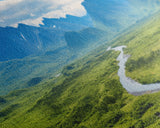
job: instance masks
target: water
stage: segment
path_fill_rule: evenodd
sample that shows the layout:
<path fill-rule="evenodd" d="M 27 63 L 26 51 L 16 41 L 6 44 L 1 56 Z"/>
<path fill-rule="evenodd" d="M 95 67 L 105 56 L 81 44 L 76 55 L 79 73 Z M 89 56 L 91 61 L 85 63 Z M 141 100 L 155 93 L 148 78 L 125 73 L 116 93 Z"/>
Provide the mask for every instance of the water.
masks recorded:
<path fill-rule="evenodd" d="M 121 52 L 119 56 L 118 55 L 117 59 L 119 62 L 118 66 L 119 65 L 118 75 L 120 79 L 120 81 L 124 88 L 130 93 L 136 95 L 141 95 L 145 93 L 149 93 L 154 92 L 160 90 L 160 83 L 147 84 L 143 85 L 144 84 L 139 83 L 134 80 L 130 78 L 125 75 L 125 65 L 127 61 L 130 56 L 129 55 L 125 55 L 123 51 L 123 48 L 126 48 L 126 46 L 118 46 L 120 47 L 112 48 L 112 50 L 119 51 Z"/>

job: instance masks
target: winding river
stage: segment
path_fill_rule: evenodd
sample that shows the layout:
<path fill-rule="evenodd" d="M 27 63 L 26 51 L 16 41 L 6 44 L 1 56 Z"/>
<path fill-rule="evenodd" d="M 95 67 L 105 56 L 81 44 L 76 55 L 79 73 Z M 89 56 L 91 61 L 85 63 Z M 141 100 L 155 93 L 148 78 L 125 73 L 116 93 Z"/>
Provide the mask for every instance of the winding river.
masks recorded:
<path fill-rule="evenodd" d="M 119 56 L 118 55 L 117 59 L 119 62 L 118 66 L 119 65 L 118 75 L 120 79 L 120 81 L 124 88 L 130 93 L 134 95 L 142 95 L 142 94 L 155 92 L 159 90 L 160 90 L 160 83 L 148 84 L 142 85 L 144 84 L 139 83 L 134 80 L 130 78 L 125 75 L 125 65 L 127 61 L 130 56 L 129 55 L 125 55 L 123 51 L 123 48 L 126 48 L 126 46 L 118 46 L 120 47 L 112 48 L 108 48 L 107 51 L 110 50 L 120 51 L 121 52 Z"/>

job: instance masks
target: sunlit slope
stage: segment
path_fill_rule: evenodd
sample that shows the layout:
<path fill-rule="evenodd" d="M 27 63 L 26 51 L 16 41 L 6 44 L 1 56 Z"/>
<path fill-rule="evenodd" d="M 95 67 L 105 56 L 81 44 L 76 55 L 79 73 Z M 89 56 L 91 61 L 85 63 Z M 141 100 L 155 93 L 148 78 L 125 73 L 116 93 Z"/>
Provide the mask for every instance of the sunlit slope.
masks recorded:
<path fill-rule="evenodd" d="M 51 80 L 45 83 L 43 83 L 46 88 L 46 90 L 40 83 L 38 88 L 37 86 L 37 91 L 35 91 L 36 87 L 31 88 L 30 91 L 18 91 L 3 98 L 3 102 L 0 103 L 4 109 L 1 110 L 0 115 L 1 127 L 23 127 L 29 127 L 33 128 L 37 127 L 41 128 L 54 127 L 89 127 L 93 126 L 102 127 L 114 125 L 112 123 L 106 124 L 109 120 L 104 119 L 111 114 L 113 119 L 116 115 L 120 117 L 122 113 L 120 109 L 124 106 L 123 101 L 124 103 L 129 99 L 125 99 L 126 95 L 128 96 L 127 92 L 123 89 L 119 82 L 117 74 L 117 70 L 118 68 L 116 60 L 118 53 L 113 52 L 109 52 L 105 53 L 105 50 L 98 55 L 90 56 L 90 59 L 86 58 L 66 67 L 63 71 L 63 75 L 54 85 L 54 79 L 51 84 Z M 4 106 L 10 103 L 9 108 Z M 52 85 L 51 91 L 48 90 Z M 45 89 L 41 92 L 41 88 Z M 33 95 L 33 99 L 29 95 Z M 116 122 L 120 119 L 118 119 L 114 122 Z M 43 93 L 49 91 L 45 94 Z"/>
<path fill-rule="evenodd" d="M 128 76 L 142 83 L 153 83 L 160 82 L 160 73 L 159 75 L 160 69 L 159 65 L 160 61 L 160 25 L 159 21 L 160 17 L 160 13 L 157 13 L 157 14 L 153 16 L 144 23 L 144 21 L 139 23 L 135 30 L 135 27 L 134 29 L 132 28 L 133 31 L 121 37 L 116 39 L 116 42 L 114 39 L 115 44 L 118 45 L 127 45 L 127 48 L 125 49 L 125 53 L 131 55 L 126 65 L 127 75 Z"/>
<path fill-rule="evenodd" d="M 0 127 L 7 128 L 52 128 L 52 127 L 59 128 L 93 128 L 91 127 L 100 128 L 107 128 L 111 127 L 120 128 L 127 128 L 131 127 L 136 128 L 145 127 L 154 128 L 159 127 L 159 120 L 160 110 L 159 106 L 160 98 L 160 93 L 145 95 L 136 97 L 129 94 L 126 91 L 121 85 L 118 78 L 117 73 L 118 68 L 116 59 L 119 53 L 120 52 L 111 51 L 105 52 L 105 46 L 96 51 L 99 52 L 95 54 L 95 52 L 84 58 L 72 64 L 67 66 L 63 69 L 62 74 L 59 78 L 47 80 L 38 84 L 37 86 L 33 87 L 23 90 L 15 91 L 6 96 L 0 98 L 0 103 L 1 107 L 0 112 Z"/>

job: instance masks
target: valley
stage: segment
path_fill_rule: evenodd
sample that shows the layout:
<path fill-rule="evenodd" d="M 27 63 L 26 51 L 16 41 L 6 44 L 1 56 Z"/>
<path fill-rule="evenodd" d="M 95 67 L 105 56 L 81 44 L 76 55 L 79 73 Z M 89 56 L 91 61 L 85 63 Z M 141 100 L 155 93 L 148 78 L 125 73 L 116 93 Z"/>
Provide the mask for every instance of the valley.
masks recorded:
<path fill-rule="evenodd" d="M 100 1 L 94 0 L 85 0 L 82 4 L 85 8 L 87 12 L 86 16 L 78 17 L 70 15 L 66 15 L 66 18 L 53 19 L 43 18 L 42 24 L 38 27 L 26 25 L 22 23 L 18 24 L 17 28 L 7 26 L 5 27 L 0 27 L 0 45 L 1 49 L 0 56 L 0 95 L 4 95 L 9 93 L 11 91 L 30 87 L 27 83 L 33 79 L 39 77 L 46 79 L 54 77 L 64 66 L 81 57 L 87 54 L 98 47 L 114 39 L 123 33 L 129 27 L 141 21 L 142 19 L 145 20 L 153 14 L 159 10 L 159 5 L 160 3 L 155 0 L 152 2 L 149 0 L 147 2 L 141 1 L 126 0 L 122 1 L 116 1 L 114 0 L 106 2 L 105 0 Z M 139 8 L 142 8 L 139 14 Z"/>
<path fill-rule="evenodd" d="M 17 28 L 9 27 L 0 27 L 0 59 L 0 128 L 112 128 L 160 128 L 160 109 L 159 105 L 160 101 L 160 73 L 160 58 L 160 2 L 157 0 L 111 0 L 107 1 L 103 0 L 85 0 L 82 4 L 88 13 L 85 16 L 79 17 L 68 15 L 64 18 L 43 19 L 43 24 L 38 27 L 23 24 L 19 24 Z"/>

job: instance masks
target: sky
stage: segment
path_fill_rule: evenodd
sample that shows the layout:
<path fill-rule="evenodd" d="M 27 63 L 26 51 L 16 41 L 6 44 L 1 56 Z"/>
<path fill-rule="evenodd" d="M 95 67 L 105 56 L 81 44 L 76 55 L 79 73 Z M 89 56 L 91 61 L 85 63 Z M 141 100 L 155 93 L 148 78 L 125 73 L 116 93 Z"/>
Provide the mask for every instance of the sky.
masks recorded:
<path fill-rule="evenodd" d="M 80 4 L 85 0 L 0 0 L 0 26 L 3 27 L 8 26 L 17 27 L 19 22 L 27 25 L 38 26 L 40 25 L 38 24 L 43 24 L 43 17 L 46 18 L 56 18 L 65 17 L 67 14 L 80 17 L 86 15 L 86 11 L 84 7 Z"/>

